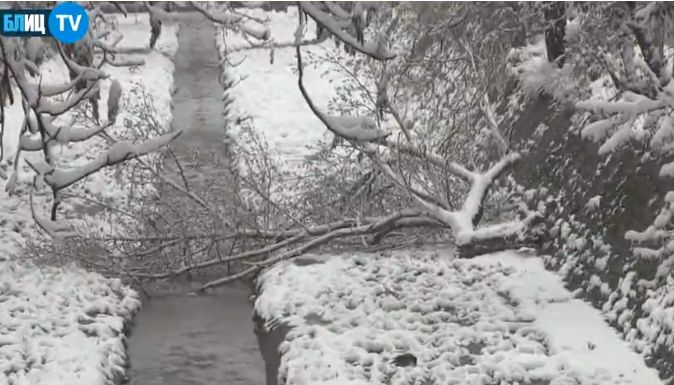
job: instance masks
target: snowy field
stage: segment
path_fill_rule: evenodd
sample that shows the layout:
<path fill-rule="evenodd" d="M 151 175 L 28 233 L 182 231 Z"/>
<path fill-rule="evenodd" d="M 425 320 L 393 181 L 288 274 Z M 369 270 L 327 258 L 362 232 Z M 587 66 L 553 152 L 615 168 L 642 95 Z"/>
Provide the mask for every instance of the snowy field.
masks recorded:
<path fill-rule="evenodd" d="M 126 357 L 123 328 L 140 306 L 137 294 L 114 279 L 109 279 L 73 266 L 58 268 L 40 268 L 19 258 L 21 249 L 27 241 L 37 239 L 38 232 L 31 216 L 28 196 L 33 174 L 20 156 L 16 187 L 11 195 L 5 191 L 18 141 L 23 114 L 18 102 L 6 109 L 6 122 L 4 140 L 4 156 L 0 166 L 0 294 L 0 374 L 0 385 L 92 385 L 107 384 L 123 375 Z M 145 65 L 132 67 L 102 67 L 111 77 L 102 83 L 99 113 L 103 121 L 107 115 L 106 104 L 108 89 L 113 78 L 120 81 L 122 88 L 122 103 L 116 122 L 108 131 L 116 139 L 133 137 L 131 130 L 141 130 L 147 125 L 138 119 L 136 110 L 143 93 L 149 95 L 157 114 L 156 118 L 163 129 L 168 129 L 171 119 L 171 94 L 173 79 L 173 55 L 177 47 L 177 27 L 165 25 L 155 51 L 128 56 L 145 61 Z M 105 233 L 106 212 L 87 206 L 91 201 L 103 202 L 112 207 L 122 207 L 128 203 L 128 187 L 117 168 L 108 168 L 67 189 L 69 193 L 85 197 L 65 199 L 59 214 L 76 231 L 79 226 L 95 226 Z M 63 145 L 55 151 L 62 167 L 75 167 L 96 157 L 107 145 L 102 139 L 94 138 L 86 142 Z M 118 47 L 147 47 L 149 39 L 149 23 L 146 15 L 131 16 L 126 19 L 118 15 L 118 29 L 124 36 Z M 67 80 L 67 72 L 61 61 L 49 60 L 40 67 L 43 76 L 51 82 L 60 83 Z M 35 206 L 39 213 L 46 215 L 50 203 L 38 195 Z M 85 212 L 95 216 L 83 219 Z"/>
<path fill-rule="evenodd" d="M 540 259 L 507 252 L 479 257 L 473 260 L 452 260 L 450 251 L 440 254 L 406 251 L 392 256 L 366 255 L 313 257 L 320 263 L 298 265 L 291 261 L 280 264 L 267 271 L 260 279 L 260 294 L 255 303 L 256 311 L 266 320 L 268 329 L 278 324 L 287 324 L 293 327 L 280 347 L 282 354 L 279 376 L 282 384 L 440 384 L 473 385 L 501 384 L 600 385 L 662 385 L 655 370 L 646 367 L 642 359 L 604 321 L 599 311 L 572 296 L 564 287 L 560 277 L 545 270 Z M 414 355 L 418 361 L 415 367 L 399 367 L 390 362 L 397 356 L 406 353 Z"/>

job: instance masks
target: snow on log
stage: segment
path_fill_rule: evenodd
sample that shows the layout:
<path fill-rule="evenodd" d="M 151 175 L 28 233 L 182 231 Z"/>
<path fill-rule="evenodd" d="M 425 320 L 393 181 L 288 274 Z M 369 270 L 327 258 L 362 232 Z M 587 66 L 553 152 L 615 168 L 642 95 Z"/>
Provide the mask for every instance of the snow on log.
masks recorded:
<path fill-rule="evenodd" d="M 480 211 L 486 195 L 490 187 L 497 178 L 501 175 L 505 168 L 511 165 L 521 157 L 518 153 L 510 153 L 505 156 L 495 164 L 486 172 L 475 176 L 468 194 L 465 200 L 461 211 L 463 214 L 462 223 L 473 222 Z"/>
<path fill-rule="evenodd" d="M 479 221 L 477 217 L 481 210 L 486 195 L 490 187 L 506 168 L 521 157 L 516 153 L 511 153 L 505 156 L 488 170 L 482 174 L 472 173 L 471 187 L 460 211 L 450 211 L 433 202 L 403 183 L 387 164 L 379 164 L 385 174 L 397 184 L 410 192 L 412 196 L 425 212 L 428 215 L 451 229 L 454 235 L 456 243 L 460 246 L 494 240 L 520 239 L 533 222 L 539 218 L 539 213 L 533 212 L 528 214 L 525 219 L 490 225 L 482 227 L 477 227 Z"/>
<path fill-rule="evenodd" d="M 533 212 L 528 214 L 524 219 L 488 225 L 473 229 L 467 229 L 455 235 L 457 245 L 463 245 L 493 239 L 503 239 L 516 238 L 523 239 L 526 230 L 536 221 L 540 219 L 540 213 Z"/>

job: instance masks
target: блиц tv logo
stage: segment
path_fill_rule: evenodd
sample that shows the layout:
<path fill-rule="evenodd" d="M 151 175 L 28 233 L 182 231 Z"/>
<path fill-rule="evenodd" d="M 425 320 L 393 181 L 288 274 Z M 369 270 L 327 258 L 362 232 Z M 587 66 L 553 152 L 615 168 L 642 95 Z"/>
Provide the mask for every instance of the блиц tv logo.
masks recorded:
<path fill-rule="evenodd" d="M 66 3 L 61 3 L 51 10 L 44 9 L 22 10 L 0 10 L 0 34 L 7 36 L 21 37 L 34 36 L 52 36 L 63 43 L 73 43 L 84 37 L 88 30 L 89 24 L 89 18 L 85 8 L 78 4 L 68 2 Z"/>

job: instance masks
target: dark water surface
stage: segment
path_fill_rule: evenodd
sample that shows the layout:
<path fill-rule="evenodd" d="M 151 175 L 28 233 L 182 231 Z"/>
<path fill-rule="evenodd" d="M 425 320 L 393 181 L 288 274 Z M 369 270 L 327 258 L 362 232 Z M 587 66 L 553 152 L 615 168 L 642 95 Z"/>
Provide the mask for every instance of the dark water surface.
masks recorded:
<path fill-rule="evenodd" d="M 248 291 L 238 287 L 230 287 L 220 294 L 197 296 L 171 296 L 155 297 L 146 303 L 137 318 L 129 343 L 129 353 L 132 366 L 130 373 L 131 385 L 211 385 L 220 384 L 263 385 L 265 380 L 264 366 L 253 331 L 251 320 L 251 306 L 247 299 Z"/>

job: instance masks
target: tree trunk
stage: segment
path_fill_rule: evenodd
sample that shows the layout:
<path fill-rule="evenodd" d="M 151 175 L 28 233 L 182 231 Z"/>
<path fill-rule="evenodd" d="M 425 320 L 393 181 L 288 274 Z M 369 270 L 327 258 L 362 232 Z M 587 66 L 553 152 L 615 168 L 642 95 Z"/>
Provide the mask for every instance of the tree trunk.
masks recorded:
<path fill-rule="evenodd" d="M 556 63 L 561 68 L 564 62 L 565 40 L 565 26 L 566 22 L 565 13 L 565 4 L 562 2 L 553 2 L 548 4 L 544 9 L 544 15 L 548 25 L 545 32 L 545 37 L 548 61 L 552 63 Z"/>
<path fill-rule="evenodd" d="M 507 250 L 514 250 L 526 247 L 538 250 L 540 249 L 540 240 L 536 238 L 530 237 L 522 240 L 515 238 L 495 238 L 459 246 L 458 253 L 459 258 L 467 259 L 476 257 L 480 255 L 492 253 Z"/>

